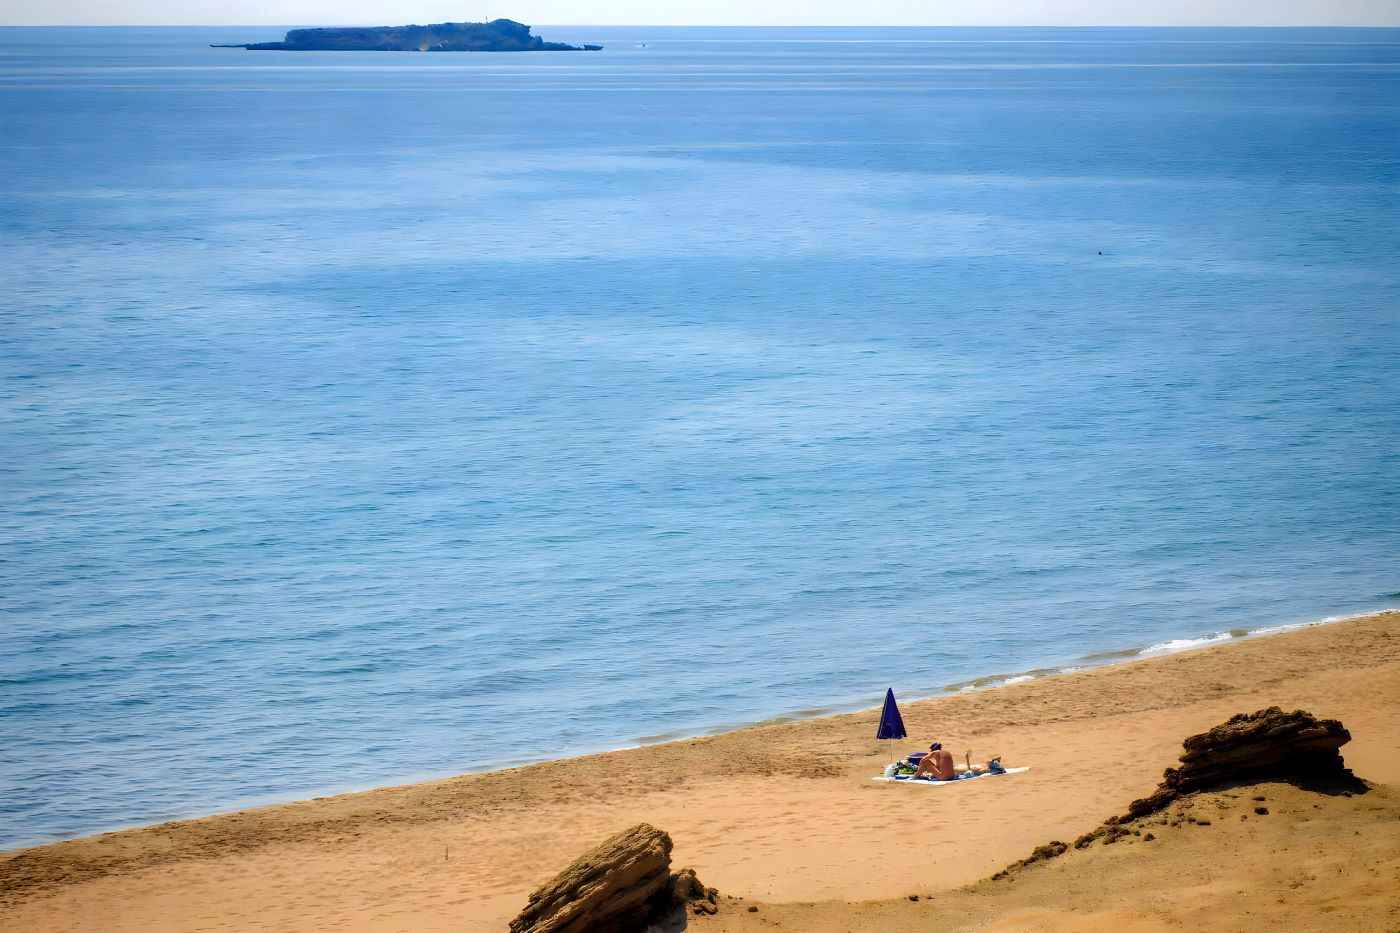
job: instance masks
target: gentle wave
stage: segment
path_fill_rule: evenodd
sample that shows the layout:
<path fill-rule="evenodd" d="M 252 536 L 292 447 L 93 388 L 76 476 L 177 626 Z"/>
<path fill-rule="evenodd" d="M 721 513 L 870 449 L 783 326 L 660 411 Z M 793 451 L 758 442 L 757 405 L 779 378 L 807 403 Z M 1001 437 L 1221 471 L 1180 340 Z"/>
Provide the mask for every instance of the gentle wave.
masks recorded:
<path fill-rule="evenodd" d="M 1174 639 L 1145 646 L 1088 653 L 1072 664 L 1049 668 L 1040 668 L 1018 673 L 990 675 L 945 685 L 943 692 L 964 692 L 1002 687 L 1027 682 L 1044 677 L 1073 673 L 1097 667 L 1109 666 L 1216 646 L 1238 640 L 1279 634 L 1297 630 L 1359 619 L 1380 612 L 1400 610 L 1400 605 L 1387 605 L 1363 612 L 1329 616 L 1314 620 L 1248 629 L 1236 629 L 1194 637 Z M 1392 599 L 1400 594 L 1385 594 Z"/>

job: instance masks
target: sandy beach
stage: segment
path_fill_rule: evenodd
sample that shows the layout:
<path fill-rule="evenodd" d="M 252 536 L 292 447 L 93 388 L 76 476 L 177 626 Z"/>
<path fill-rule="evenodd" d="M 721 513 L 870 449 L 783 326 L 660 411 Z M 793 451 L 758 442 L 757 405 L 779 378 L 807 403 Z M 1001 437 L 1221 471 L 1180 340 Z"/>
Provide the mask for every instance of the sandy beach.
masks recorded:
<path fill-rule="evenodd" d="M 756 928 L 821 929 L 810 903 L 821 902 L 833 929 L 878 929 L 904 922 L 930 898 L 950 898 L 966 925 L 989 929 L 1159 929 L 1178 902 L 1198 911 L 1218 902 L 1249 906 L 1197 878 L 1194 900 L 1154 893 L 1151 908 L 1098 901 L 1072 925 L 1023 884 L 1019 915 L 988 907 L 998 895 L 973 885 L 1047 840 L 1073 838 L 1152 789 L 1186 737 L 1238 713 L 1276 704 L 1342 720 L 1355 739 L 1342 750 L 1349 768 L 1378 787 L 1357 801 L 1328 798 L 1315 810 L 1367 843 L 1351 855 L 1329 846 L 1328 870 L 1342 876 L 1351 857 L 1383 872 L 1357 881 L 1382 908 L 1376 929 L 1400 927 L 1399 834 L 1393 832 L 1395 806 L 1389 788 L 1400 786 L 1400 611 L 1387 613 L 904 705 L 908 752 L 935 738 L 980 760 L 995 752 L 1029 773 L 931 789 L 871 782 L 890 756 L 872 738 L 878 710 L 742 730 L 722 735 L 107 834 L 0 855 L 0 927 L 7 931 L 426 931 L 501 930 L 535 887 L 600 839 L 639 820 L 663 828 L 675 839 L 674 859 L 726 894 L 766 905 L 759 914 L 725 912 L 694 925 L 718 930 Z M 1297 879 L 1285 846 L 1269 844 L 1259 833 L 1286 831 L 1290 845 L 1302 845 L 1301 823 L 1249 821 L 1244 810 L 1229 830 L 1233 845 L 1255 854 L 1232 857 L 1233 870 L 1278 882 L 1239 882 L 1280 911 L 1317 892 Z M 1224 850 L 1195 836 L 1135 875 L 1107 866 L 1120 852 L 1088 853 L 1042 874 L 1034 883 L 1091 896 L 1054 873 L 1161 881 L 1169 864 L 1198 865 Z M 1273 790 L 1287 812 L 1313 814 L 1301 791 L 1284 787 Z M 1330 824 L 1310 814 L 1313 844 L 1326 847 Z M 1226 912 L 1216 929 L 1242 928 L 1248 922 Z M 1221 797 L 1221 810 L 1244 803 Z"/>

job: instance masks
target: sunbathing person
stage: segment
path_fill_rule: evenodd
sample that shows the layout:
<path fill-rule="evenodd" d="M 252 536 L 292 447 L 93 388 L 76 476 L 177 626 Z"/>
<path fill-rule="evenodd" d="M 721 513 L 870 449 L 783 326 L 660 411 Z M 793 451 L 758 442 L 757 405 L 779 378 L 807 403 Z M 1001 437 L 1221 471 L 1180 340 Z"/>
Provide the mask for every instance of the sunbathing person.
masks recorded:
<path fill-rule="evenodd" d="M 989 759 L 986 767 L 976 767 L 971 764 L 971 755 L 970 750 L 965 753 L 965 770 L 958 776 L 963 777 L 973 777 L 988 773 L 1004 773 L 1005 769 L 1001 762 L 1001 755 L 999 754 Z"/>
<path fill-rule="evenodd" d="M 921 759 L 912 779 L 950 780 L 975 777 L 987 773 L 1002 773 L 1006 770 L 1001 763 L 1001 754 L 990 759 L 986 767 L 974 767 L 971 763 L 970 751 L 965 753 L 965 768 L 960 771 L 956 768 L 953 757 L 943 748 L 941 743 L 935 742 L 930 747 L 930 751 Z"/>
<path fill-rule="evenodd" d="M 950 753 L 943 748 L 941 743 L 935 742 L 930 745 L 930 751 L 922 757 L 912 779 L 952 780 L 957 774 L 953 759 Z"/>

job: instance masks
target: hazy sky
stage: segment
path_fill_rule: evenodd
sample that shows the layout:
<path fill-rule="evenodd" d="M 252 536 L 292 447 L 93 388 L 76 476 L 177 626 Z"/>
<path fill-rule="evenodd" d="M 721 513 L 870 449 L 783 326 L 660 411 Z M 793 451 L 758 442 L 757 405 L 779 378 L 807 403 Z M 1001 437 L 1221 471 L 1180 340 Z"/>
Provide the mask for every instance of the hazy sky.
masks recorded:
<path fill-rule="evenodd" d="M 854 3 L 831 0 L 507 0 L 283 0 L 0 0 L 0 24 L 390 24 L 472 20 L 503 16 L 532 24 L 647 24 L 864 25 L 1400 25 L 1400 0 L 863 0 Z"/>

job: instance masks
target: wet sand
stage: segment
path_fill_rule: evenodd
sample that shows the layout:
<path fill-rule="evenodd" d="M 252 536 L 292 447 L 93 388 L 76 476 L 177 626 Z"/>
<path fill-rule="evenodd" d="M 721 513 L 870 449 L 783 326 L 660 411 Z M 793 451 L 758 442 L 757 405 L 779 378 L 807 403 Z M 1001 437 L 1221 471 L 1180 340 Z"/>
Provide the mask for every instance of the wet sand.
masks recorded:
<path fill-rule="evenodd" d="M 1152 788 L 1186 737 L 1239 712 L 1277 704 L 1343 720 L 1355 738 L 1343 751 L 1350 768 L 1371 782 L 1400 785 L 1400 612 L 1388 613 L 904 705 L 909 751 L 935 738 L 980 760 L 995 751 L 1032 771 L 1003 778 L 926 789 L 870 781 L 890 756 L 872 738 L 878 710 L 750 729 L 709 737 L 107 834 L 0 855 L 0 929 L 8 931 L 345 930 L 500 930 L 535 887 L 583 850 L 625 825 L 645 820 L 671 833 L 676 863 L 696 867 L 705 883 L 764 904 L 905 900 L 975 883 L 1046 840 L 1072 838 Z M 878 905 L 865 905 L 875 929 L 890 920 Z M 1105 906 L 1111 916 L 1133 907 Z"/>

